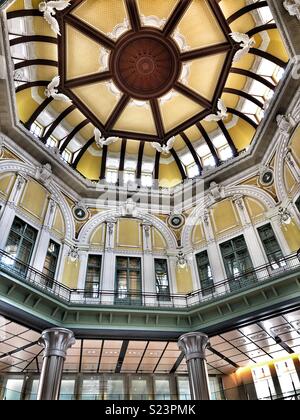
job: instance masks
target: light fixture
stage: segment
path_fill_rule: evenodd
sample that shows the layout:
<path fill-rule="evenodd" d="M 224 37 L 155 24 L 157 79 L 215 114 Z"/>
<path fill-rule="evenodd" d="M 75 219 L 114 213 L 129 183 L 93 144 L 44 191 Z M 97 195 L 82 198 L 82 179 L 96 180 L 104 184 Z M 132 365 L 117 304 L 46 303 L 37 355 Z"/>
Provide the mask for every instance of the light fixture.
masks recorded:
<path fill-rule="evenodd" d="M 292 219 L 292 217 L 289 211 L 288 210 L 281 207 L 280 206 L 278 213 L 279 211 L 280 218 L 280 222 L 283 224 L 289 225 L 291 223 Z"/>
<path fill-rule="evenodd" d="M 185 255 L 182 251 L 182 250 L 178 253 L 177 258 L 177 267 L 181 269 L 186 269 L 187 267 L 187 260 Z"/>

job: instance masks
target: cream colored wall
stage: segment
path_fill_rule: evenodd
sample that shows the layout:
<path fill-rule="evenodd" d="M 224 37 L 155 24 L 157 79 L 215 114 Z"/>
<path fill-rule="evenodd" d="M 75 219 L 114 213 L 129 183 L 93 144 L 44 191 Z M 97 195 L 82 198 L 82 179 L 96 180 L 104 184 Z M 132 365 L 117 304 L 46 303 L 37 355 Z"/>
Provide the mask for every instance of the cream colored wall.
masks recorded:
<path fill-rule="evenodd" d="M 25 188 L 20 201 L 20 207 L 32 216 L 36 217 L 41 223 L 44 219 L 44 218 L 48 203 L 49 194 L 47 190 L 37 182 L 30 179 L 26 184 Z"/>
<path fill-rule="evenodd" d="M 153 228 L 152 231 L 152 243 L 154 252 L 159 252 L 167 249 L 167 244 L 165 240 L 161 234 L 157 229 Z"/>
<path fill-rule="evenodd" d="M 288 244 L 291 251 L 291 252 L 295 252 L 299 250 L 300 248 L 300 230 L 299 226 L 294 218 L 293 218 L 290 224 L 288 225 L 284 224 L 280 227 Z"/>
<path fill-rule="evenodd" d="M 0 195 L 1 195 L 6 198 L 8 197 L 11 192 L 12 189 L 16 178 L 15 174 L 8 173 L 8 174 L 5 173 L 0 176 Z"/>
<path fill-rule="evenodd" d="M 289 168 L 287 164 L 285 164 L 284 169 L 284 174 L 285 184 L 286 190 L 289 196 L 293 197 L 299 185 L 293 174 Z"/>
<path fill-rule="evenodd" d="M 57 234 L 61 237 L 63 238 L 65 235 L 65 224 L 62 212 L 60 208 L 58 207 L 56 210 L 52 227 L 53 232 Z"/>
<path fill-rule="evenodd" d="M 207 209 L 210 215 L 211 224 L 213 228 L 215 239 L 218 240 L 224 236 L 230 235 L 230 232 L 235 232 L 238 230 L 242 231 L 242 224 L 235 205 L 231 199 L 225 199 Z M 254 224 L 262 221 L 266 219 L 266 214 L 267 210 L 264 204 L 258 200 L 251 197 L 245 196 L 244 200 L 247 210 L 251 219 Z M 192 235 L 192 243 L 195 248 L 205 247 L 207 240 L 202 223 L 198 221 L 193 230 Z"/>
<path fill-rule="evenodd" d="M 66 256 L 64 263 L 64 267 L 63 274 L 61 278 L 61 282 L 68 287 L 72 289 L 76 289 L 78 284 L 78 280 L 80 267 L 80 262 L 76 261 L 77 262 L 73 262 L 67 257 Z"/>
<path fill-rule="evenodd" d="M 230 199 L 226 199 L 217 204 L 210 209 L 210 217 L 214 232 L 216 236 L 222 235 L 224 233 L 241 226 L 240 218 L 234 204 Z"/>
<path fill-rule="evenodd" d="M 193 283 L 191 269 L 189 266 L 186 268 L 182 268 L 184 269 L 178 268 L 176 270 L 176 275 L 177 289 L 178 293 L 182 293 L 186 294 L 192 292 L 193 290 Z"/>
<path fill-rule="evenodd" d="M 135 251 L 141 251 L 143 246 L 142 241 L 142 232 L 141 221 L 136 219 L 125 218 L 123 219 L 119 219 L 117 223 L 116 236 L 116 240 L 117 248 L 121 249 L 125 249 Z"/>
<path fill-rule="evenodd" d="M 91 245 L 98 246 L 103 246 L 105 241 L 105 225 L 103 224 L 96 229 L 91 237 L 90 242 Z"/>

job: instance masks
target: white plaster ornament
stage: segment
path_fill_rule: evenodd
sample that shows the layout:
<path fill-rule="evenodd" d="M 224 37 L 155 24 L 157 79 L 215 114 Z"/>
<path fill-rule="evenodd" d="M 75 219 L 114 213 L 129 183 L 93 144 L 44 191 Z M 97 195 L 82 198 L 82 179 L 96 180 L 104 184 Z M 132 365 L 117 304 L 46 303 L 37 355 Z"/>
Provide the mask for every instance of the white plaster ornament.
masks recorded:
<path fill-rule="evenodd" d="M 53 78 L 53 79 L 46 88 L 44 93 L 46 97 L 50 98 L 51 97 L 55 100 L 65 102 L 71 102 L 71 100 L 65 95 L 61 93 L 59 93 L 57 87 L 59 86 L 60 82 L 60 76 L 57 76 Z"/>
<path fill-rule="evenodd" d="M 71 4 L 70 1 L 66 1 L 62 0 L 63 1 L 55 1 L 41 2 L 39 5 L 39 11 L 43 13 L 44 18 L 51 27 L 52 31 L 61 36 L 60 29 L 57 19 L 54 17 L 56 14 L 56 10 L 61 11 L 67 8 Z"/>
<path fill-rule="evenodd" d="M 248 54 L 251 48 L 255 46 L 256 43 L 254 38 L 250 38 L 247 34 L 240 33 L 238 32 L 234 32 L 229 34 L 231 37 L 235 42 L 240 43 L 241 49 L 237 51 L 233 59 L 233 63 L 240 61 L 244 56 Z"/>
<path fill-rule="evenodd" d="M 161 145 L 160 143 L 156 142 L 151 143 L 152 146 L 155 150 L 164 155 L 168 155 L 173 147 L 175 142 L 175 137 L 173 137 L 168 140 L 167 145 Z"/>
<path fill-rule="evenodd" d="M 94 133 L 95 138 L 95 142 L 98 148 L 102 148 L 105 146 L 107 146 L 121 140 L 119 137 L 109 137 L 106 139 L 103 137 L 101 132 L 99 129 L 95 128 Z"/>
<path fill-rule="evenodd" d="M 228 111 L 226 106 L 223 100 L 219 98 L 218 103 L 218 110 L 217 114 L 212 114 L 207 116 L 204 120 L 204 121 L 209 122 L 213 122 L 213 121 L 217 122 L 223 120 L 225 120 L 228 116 Z"/>

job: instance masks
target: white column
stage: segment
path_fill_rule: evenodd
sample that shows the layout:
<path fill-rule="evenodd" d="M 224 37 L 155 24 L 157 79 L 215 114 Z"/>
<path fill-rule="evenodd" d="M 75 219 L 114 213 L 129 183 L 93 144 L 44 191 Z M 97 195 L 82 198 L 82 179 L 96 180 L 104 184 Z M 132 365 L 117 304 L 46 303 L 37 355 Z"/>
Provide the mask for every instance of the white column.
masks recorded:
<path fill-rule="evenodd" d="M 79 256 L 80 264 L 78 280 L 78 289 L 81 290 L 85 290 L 86 276 L 88 260 L 88 255 L 89 255 L 87 250 L 79 250 Z"/>
<path fill-rule="evenodd" d="M 65 267 L 66 260 L 69 252 L 70 248 L 67 243 L 64 242 L 61 249 L 59 263 L 59 268 L 57 272 L 57 281 L 63 283 L 63 275 Z"/>
<path fill-rule="evenodd" d="M 291 249 L 290 249 L 283 232 L 280 217 L 281 216 L 277 214 L 271 217 L 271 221 L 272 227 L 279 244 L 284 256 L 287 256 L 291 254 Z M 276 211 L 278 210 L 277 208 Z"/>
<path fill-rule="evenodd" d="M 42 271 L 43 269 L 47 253 L 50 239 L 50 234 L 55 214 L 56 204 L 50 197 L 48 204 L 44 221 L 44 223 L 40 231 L 39 236 L 37 242 L 36 250 L 32 265 L 39 271 Z"/>
<path fill-rule="evenodd" d="M 262 266 L 268 263 L 263 246 L 259 238 L 258 233 L 256 229 L 253 225 L 249 214 L 246 207 L 243 196 L 236 196 L 233 198 L 233 202 L 238 213 L 243 227 L 243 233 L 247 246 L 254 268 Z"/>
<path fill-rule="evenodd" d="M 156 303 L 156 286 L 155 281 L 154 262 L 152 246 L 151 233 L 151 225 L 148 223 L 142 223 L 143 239 L 143 286 L 144 284 L 143 291 L 146 295 L 148 293 L 152 296 L 145 296 L 145 305 L 150 306 Z"/>
<path fill-rule="evenodd" d="M 115 219 L 106 222 L 106 231 L 105 248 L 103 266 L 103 275 L 102 287 L 101 289 L 104 293 L 102 297 L 102 303 L 109 304 L 114 304 L 115 279 L 115 255 L 114 251 L 115 243 L 116 221 Z M 108 294 L 104 294 L 106 292 L 111 292 Z"/>
<path fill-rule="evenodd" d="M 16 214 L 16 209 L 18 205 L 26 184 L 26 179 L 20 174 L 18 174 L 14 185 L 7 202 L 3 211 L 2 216 L 0 222 L 0 230 L 1 234 L 0 239 L 0 249 L 4 249 Z"/>
<path fill-rule="evenodd" d="M 195 259 L 193 253 L 189 253 L 191 254 L 187 254 L 187 259 L 191 272 L 192 279 L 193 285 L 193 291 L 196 291 L 200 289 L 201 287 L 199 277 L 197 271 L 198 271 L 196 261 L 196 257 Z"/>
<path fill-rule="evenodd" d="M 218 244 L 215 239 L 215 237 L 211 223 L 210 218 L 208 213 L 205 213 L 203 217 L 203 226 L 205 235 L 207 242 L 207 251 L 212 273 L 212 275 L 215 287 L 216 294 L 224 294 L 227 290 L 226 286 L 222 284 L 226 278 L 226 273 L 222 261 L 222 257 L 220 249 Z"/>
<path fill-rule="evenodd" d="M 170 290 L 171 294 L 176 294 L 178 293 L 177 280 L 177 257 L 172 255 L 173 256 L 169 256 L 169 260 L 170 278 Z"/>

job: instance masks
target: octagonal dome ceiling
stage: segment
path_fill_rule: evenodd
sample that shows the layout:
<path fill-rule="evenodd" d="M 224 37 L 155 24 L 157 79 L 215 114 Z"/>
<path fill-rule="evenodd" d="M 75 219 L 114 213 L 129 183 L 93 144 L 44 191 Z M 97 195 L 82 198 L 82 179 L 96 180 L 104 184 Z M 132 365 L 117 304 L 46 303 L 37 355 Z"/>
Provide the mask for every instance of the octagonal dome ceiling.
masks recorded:
<path fill-rule="evenodd" d="M 53 18 L 59 27 L 59 36 L 44 19 L 39 7 L 40 1 L 16 0 L 6 11 L 11 54 L 15 67 L 14 77 L 19 120 L 51 150 L 90 180 L 105 180 L 110 183 L 139 182 L 149 187 L 156 178 L 162 187 L 172 187 L 188 177 L 202 176 L 236 157 L 250 146 L 256 131 L 263 118 L 288 61 L 288 56 L 266 1 L 219 0 L 74 0 L 63 10 L 54 10 Z M 58 74 L 61 80 L 55 86 L 59 95 L 51 95 L 45 89 Z M 165 147 L 172 138 L 171 147 Z"/>

